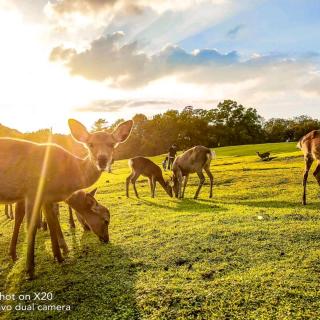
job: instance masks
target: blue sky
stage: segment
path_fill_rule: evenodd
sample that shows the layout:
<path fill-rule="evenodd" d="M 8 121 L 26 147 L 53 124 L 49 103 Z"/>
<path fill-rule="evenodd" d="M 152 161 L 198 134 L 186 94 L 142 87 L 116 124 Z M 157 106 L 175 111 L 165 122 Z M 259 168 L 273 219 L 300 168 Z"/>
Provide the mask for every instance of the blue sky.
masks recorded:
<path fill-rule="evenodd" d="M 52 127 L 58 131 L 67 131 L 66 117 L 75 117 L 89 126 L 98 118 L 105 118 L 110 122 L 120 118 L 129 118 L 138 112 L 149 116 L 174 108 L 182 109 L 186 104 L 199 108 L 212 108 L 225 99 L 232 99 L 248 107 L 255 107 L 264 118 L 281 117 L 289 118 L 303 114 L 320 118 L 320 1 L 316 0 L 148 0 L 32 0 L 0 0 L 0 36 L 2 43 L 0 54 L 0 83 L 2 90 L 0 98 L 0 117 L 2 122 L 22 130 L 32 130 L 39 126 Z M 13 112 L 21 114 L 19 118 L 11 116 Z M 34 117 L 29 121 L 24 121 L 31 113 Z"/>
<path fill-rule="evenodd" d="M 179 45 L 188 50 L 192 50 L 195 48 L 214 48 L 226 52 L 235 50 L 244 54 L 250 54 L 256 52 L 265 54 L 271 52 L 279 52 L 287 54 L 294 54 L 298 53 L 303 54 L 314 51 L 319 53 L 320 49 L 320 1 L 316 0 L 270 0 L 268 1 L 262 1 L 254 6 L 243 10 L 236 14 L 195 34 L 180 41 Z M 233 30 L 239 30 L 231 34 L 228 33 Z"/>

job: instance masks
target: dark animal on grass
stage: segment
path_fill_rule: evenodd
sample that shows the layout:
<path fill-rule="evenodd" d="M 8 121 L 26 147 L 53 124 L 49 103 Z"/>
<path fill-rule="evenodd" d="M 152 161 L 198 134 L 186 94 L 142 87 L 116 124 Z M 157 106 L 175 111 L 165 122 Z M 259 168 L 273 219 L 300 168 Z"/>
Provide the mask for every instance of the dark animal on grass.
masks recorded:
<path fill-rule="evenodd" d="M 129 198 L 129 186 L 131 181 L 135 194 L 138 199 L 139 197 L 136 187 L 136 182 L 139 176 L 142 175 L 148 178 L 151 191 L 151 197 L 155 196 L 156 183 L 158 182 L 170 197 L 172 197 L 172 188 L 169 181 L 165 181 L 163 177 L 162 172 L 160 167 L 150 160 L 144 157 L 137 157 L 129 159 L 128 163 L 131 170 L 131 174 L 127 177 L 126 182 L 126 194 Z"/>
<path fill-rule="evenodd" d="M 98 202 L 94 197 L 96 189 L 88 193 L 82 190 L 73 193 L 71 197 L 66 200 L 66 203 L 75 210 L 80 223 L 85 226 L 85 230 L 91 230 L 97 235 L 102 242 L 108 242 L 109 236 L 108 228 L 110 221 L 110 214 L 109 210 Z M 25 213 L 25 205 L 23 201 L 16 203 L 14 231 L 12 235 L 9 253 L 13 261 L 17 260 L 16 248 L 19 232 Z M 65 254 L 69 251 L 62 232 L 59 221 L 56 230 L 59 246 Z M 55 206 L 55 214 L 59 216 L 58 206 Z"/>
<path fill-rule="evenodd" d="M 260 159 L 264 161 L 269 160 L 270 154 L 270 152 L 260 153 L 261 152 L 256 152 L 256 153 L 259 157 Z"/>
<path fill-rule="evenodd" d="M 202 170 L 204 170 L 208 176 L 210 180 L 210 189 L 209 198 L 212 198 L 213 194 L 213 177 L 210 171 L 210 164 L 213 158 L 215 158 L 215 152 L 206 147 L 202 146 L 196 146 L 177 156 L 173 164 L 173 181 L 174 185 L 173 188 L 176 198 L 183 198 L 185 191 L 188 179 L 190 173 L 197 173 L 199 178 L 199 184 L 193 199 L 197 199 L 200 191 L 205 181 L 205 177 Z"/>
<path fill-rule="evenodd" d="M 112 133 L 103 131 L 91 133 L 78 121 L 70 118 L 69 125 L 73 138 L 84 145 L 88 152 L 87 157 L 83 159 L 77 157 L 58 145 L 50 143 L 40 144 L 18 139 L 0 138 L 0 203 L 6 204 L 11 203 L 24 202 L 27 224 L 27 248 L 26 271 L 29 278 L 33 279 L 35 266 L 34 260 L 35 242 L 41 208 L 43 207 L 46 219 L 49 227 L 54 255 L 58 262 L 63 261 L 57 237 L 58 219 L 53 210 L 53 203 L 63 201 L 69 198 L 75 191 L 89 187 L 97 181 L 101 175 L 110 165 L 115 147 L 120 143 L 124 142 L 130 134 L 133 124 L 131 120 L 118 125 Z"/>
<path fill-rule="evenodd" d="M 313 162 L 316 161 L 317 165 L 313 173 L 313 175 L 320 186 L 320 130 L 314 130 L 302 137 L 297 144 L 297 148 L 301 149 L 304 155 L 305 167 L 303 178 L 303 187 L 302 204 L 306 206 L 306 188 L 309 171 L 311 167 Z"/>

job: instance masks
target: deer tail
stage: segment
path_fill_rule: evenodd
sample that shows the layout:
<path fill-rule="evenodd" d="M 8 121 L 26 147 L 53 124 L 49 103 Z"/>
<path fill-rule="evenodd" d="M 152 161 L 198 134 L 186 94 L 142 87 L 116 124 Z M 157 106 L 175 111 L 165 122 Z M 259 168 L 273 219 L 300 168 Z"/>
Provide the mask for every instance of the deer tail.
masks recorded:
<path fill-rule="evenodd" d="M 300 139 L 297 144 L 296 147 L 297 148 L 301 150 L 302 148 L 302 139 Z"/>
<path fill-rule="evenodd" d="M 208 150 L 207 154 L 206 155 L 207 158 L 206 163 L 208 165 L 210 165 L 211 160 L 216 158 L 216 154 L 215 151 L 211 150 Z"/>

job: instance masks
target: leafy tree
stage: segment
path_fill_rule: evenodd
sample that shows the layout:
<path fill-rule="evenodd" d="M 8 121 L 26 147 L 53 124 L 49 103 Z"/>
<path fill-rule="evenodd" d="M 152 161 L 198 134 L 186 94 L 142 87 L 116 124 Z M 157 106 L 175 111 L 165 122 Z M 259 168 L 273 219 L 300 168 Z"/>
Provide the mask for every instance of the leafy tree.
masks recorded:
<path fill-rule="evenodd" d="M 99 118 L 99 119 L 95 121 L 91 129 L 92 132 L 101 131 L 107 128 L 107 126 L 108 122 L 104 119 L 103 118 Z"/>

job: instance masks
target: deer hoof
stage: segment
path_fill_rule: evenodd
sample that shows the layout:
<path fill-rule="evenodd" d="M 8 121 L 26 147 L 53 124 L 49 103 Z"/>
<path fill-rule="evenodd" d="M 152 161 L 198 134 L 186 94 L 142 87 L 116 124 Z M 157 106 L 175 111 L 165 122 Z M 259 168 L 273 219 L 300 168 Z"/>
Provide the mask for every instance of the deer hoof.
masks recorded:
<path fill-rule="evenodd" d="M 13 254 L 10 255 L 13 262 L 16 262 L 18 259 L 17 255 L 11 255 Z"/>
<path fill-rule="evenodd" d="M 55 256 L 55 260 L 56 259 L 58 263 L 62 263 L 64 260 L 65 259 L 61 256 Z"/>
<path fill-rule="evenodd" d="M 26 279 L 31 281 L 32 280 L 36 279 L 35 278 L 34 269 L 30 269 L 32 270 L 27 270 L 26 273 Z"/>
<path fill-rule="evenodd" d="M 67 255 L 69 251 L 69 250 L 67 245 L 61 245 L 60 247 L 64 255 Z"/>

